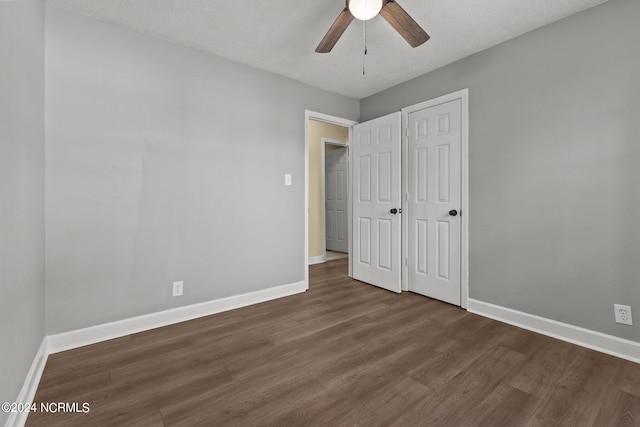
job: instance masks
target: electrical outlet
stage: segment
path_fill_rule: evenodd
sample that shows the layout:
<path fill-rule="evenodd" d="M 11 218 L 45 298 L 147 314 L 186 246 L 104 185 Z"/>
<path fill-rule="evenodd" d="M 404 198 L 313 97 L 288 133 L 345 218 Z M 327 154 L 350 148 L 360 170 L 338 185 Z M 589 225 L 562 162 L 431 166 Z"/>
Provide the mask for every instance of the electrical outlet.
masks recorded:
<path fill-rule="evenodd" d="M 615 322 L 622 324 L 633 325 L 631 307 L 626 305 L 614 304 L 615 318 Z"/>
<path fill-rule="evenodd" d="M 173 282 L 173 296 L 182 296 L 183 294 L 183 281 L 176 281 L 178 282 Z"/>

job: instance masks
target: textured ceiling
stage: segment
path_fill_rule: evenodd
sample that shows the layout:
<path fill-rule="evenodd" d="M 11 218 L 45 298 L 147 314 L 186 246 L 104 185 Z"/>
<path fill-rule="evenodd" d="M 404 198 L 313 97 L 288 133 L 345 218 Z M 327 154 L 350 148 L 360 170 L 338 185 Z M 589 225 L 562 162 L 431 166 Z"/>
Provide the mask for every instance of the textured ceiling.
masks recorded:
<path fill-rule="evenodd" d="M 379 16 L 367 22 L 368 53 L 366 57 L 366 75 L 362 75 L 363 57 L 363 22 L 355 20 L 348 28 L 330 54 L 318 54 L 313 51 L 345 4 L 344 0 L 62 0 L 47 0 L 52 4 L 164 39 L 288 77 L 328 90 L 357 98 L 362 98 L 413 78 L 531 30 L 601 3 L 606 0 L 398 0 L 399 4 L 430 34 L 431 40 L 414 50 Z"/>

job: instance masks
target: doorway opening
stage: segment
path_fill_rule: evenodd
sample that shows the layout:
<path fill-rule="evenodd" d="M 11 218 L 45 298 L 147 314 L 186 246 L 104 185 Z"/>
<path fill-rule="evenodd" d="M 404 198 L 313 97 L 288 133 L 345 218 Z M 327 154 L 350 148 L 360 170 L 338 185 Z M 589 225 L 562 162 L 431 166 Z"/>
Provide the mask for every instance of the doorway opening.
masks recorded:
<path fill-rule="evenodd" d="M 350 172 L 348 166 L 348 149 L 352 132 L 352 126 L 357 122 L 312 111 L 305 111 L 305 161 L 305 206 L 305 253 L 305 277 L 308 284 L 308 265 L 325 262 L 336 257 L 343 257 L 350 252 L 350 205 L 349 192 Z M 329 159 L 329 169 L 326 164 L 327 155 Z M 331 250 L 328 258 L 326 249 Z M 340 244 L 337 248 L 334 243 Z"/>
<path fill-rule="evenodd" d="M 321 147 L 324 151 L 321 155 L 322 168 L 323 190 L 322 200 L 324 201 L 323 221 L 324 227 L 325 261 L 329 261 L 348 257 L 349 252 L 348 235 L 348 210 L 350 203 L 348 196 L 349 192 L 349 150 L 347 142 L 323 137 Z M 348 137 L 348 129 L 344 128 L 347 132 Z"/>
<path fill-rule="evenodd" d="M 348 253 L 348 220 L 347 216 L 348 198 L 348 147 L 350 127 L 310 119 L 308 123 L 309 135 L 309 253 L 308 261 L 310 265 L 327 261 L 327 249 L 335 252 Z"/>

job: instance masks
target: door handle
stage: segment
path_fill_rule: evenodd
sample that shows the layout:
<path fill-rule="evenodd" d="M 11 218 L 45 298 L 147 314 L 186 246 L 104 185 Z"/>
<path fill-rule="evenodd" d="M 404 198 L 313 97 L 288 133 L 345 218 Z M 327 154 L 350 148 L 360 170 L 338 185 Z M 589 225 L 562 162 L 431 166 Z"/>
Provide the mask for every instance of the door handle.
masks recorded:
<path fill-rule="evenodd" d="M 389 212 L 392 214 L 402 213 L 402 209 L 400 208 L 401 209 L 392 208 Z"/>
<path fill-rule="evenodd" d="M 458 214 L 457 210 L 450 210 L 449 213 L 450 216 L 457 216 Z"/>

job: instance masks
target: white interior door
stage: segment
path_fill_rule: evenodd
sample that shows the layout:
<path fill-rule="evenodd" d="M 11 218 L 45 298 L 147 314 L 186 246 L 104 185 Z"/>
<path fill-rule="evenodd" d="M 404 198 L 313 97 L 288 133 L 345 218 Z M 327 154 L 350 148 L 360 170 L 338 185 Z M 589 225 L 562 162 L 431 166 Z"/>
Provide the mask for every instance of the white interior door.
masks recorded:
<path fill-rule="evenodd" d="M 354 126 L 354 141 L 352 149 L 353 181 L 353 265 L 353 278 L 396 292 L 401 292 L 401 114 L 398 112 Z"/>
<path fill-rule="evenodd" d="M 348 182 L 348 156 L 347 147 L 328 150 L 325 153 L 325 205 L 326 249 L 329 250 L 347 253 L 348 248 L 347 227 L 348 229 L 347 206 Z"/>
<path fill-rule="evenodd" d="M 455 100 L 409 113 L 408 118 L 408 262 L 408 290 L 456 305 L 461 303 L 461 151 L 461 99 Z"/>

